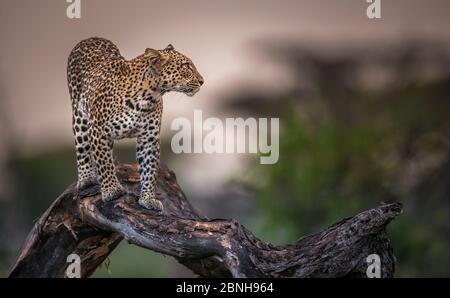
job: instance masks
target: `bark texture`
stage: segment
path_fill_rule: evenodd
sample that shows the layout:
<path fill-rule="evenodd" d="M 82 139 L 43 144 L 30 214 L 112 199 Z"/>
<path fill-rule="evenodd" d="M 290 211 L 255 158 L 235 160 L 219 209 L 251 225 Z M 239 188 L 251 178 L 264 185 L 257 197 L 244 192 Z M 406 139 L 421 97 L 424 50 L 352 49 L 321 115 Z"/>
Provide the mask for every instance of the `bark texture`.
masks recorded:
<path fill-rule="evenodd" d="M 144 209 L 136 203 L 139 192 L 139 176 L 136 164 L 119 164 L 117 175 L 126 187 L 128 194 L 113 202 L 102 203 L 99 187 L 93 187 L 78 194 L 74 183 L 56 199 L 31 230 L 16 261 L 10 269 L 9 277 L 64 277 L 68 265 L 67 256 L 74 253 L 81 257 L 81 277 L 89 277 L 123 239 L 133 244 L 173 257 L 200 276 L 205 277 L 365 277 L 368 266 L 366 259 L 369 254 L 379 254 L 381 261 L 381 277 L 392 277 L 395 269 L 395 260 L 385 228 L 390 221 L 402 212 L 401 203 L 382 205 L 341 221 L 318 233 L 301 237 L 293 245 L 275 246 L 261 241 L 235 220 L 208 219 L 192 206 L 176 182 L 175 174 L 164 166 L 160 170 L 156 194 L 164 206 L 164 211 L 160 213 Z"/>

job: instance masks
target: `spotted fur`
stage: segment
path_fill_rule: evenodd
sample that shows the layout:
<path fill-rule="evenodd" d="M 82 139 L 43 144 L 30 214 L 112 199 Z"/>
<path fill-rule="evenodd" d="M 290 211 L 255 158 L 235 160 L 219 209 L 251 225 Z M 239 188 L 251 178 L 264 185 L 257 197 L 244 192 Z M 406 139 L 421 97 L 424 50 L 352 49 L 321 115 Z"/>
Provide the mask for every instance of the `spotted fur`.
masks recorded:
<path fill-rule="evenodd" d="M 131 60 L 126 60 L 113 43 L 105 39 L 96 37 L 81 41 L 70 53 L 67 70 L 69 91 L 72 103 L 73 117 L 73 131 L 75 139 L 78 175 L 78 182 L 77 186 L 79 190 L 100 182 L 103 201 L 114 200 L 124 193 L 124 189 L 116 178 L 112 152 L 114 140 L 125 138 L 137 138 L 137 151 L 136 156 L 139 166 L 141 189 L 139 204 L 146 208 L 161 210 L 163 205 L 155 198 L 155 185 L 159 164 L 161 119 L 163 107 L 162 95 L 170 91 L 177 91 L 191 96 L 198 92 L 204 80 L 190 59 L 177 51 L 170 45 L 162 50 L 146 49 L 145 53 Z"/>

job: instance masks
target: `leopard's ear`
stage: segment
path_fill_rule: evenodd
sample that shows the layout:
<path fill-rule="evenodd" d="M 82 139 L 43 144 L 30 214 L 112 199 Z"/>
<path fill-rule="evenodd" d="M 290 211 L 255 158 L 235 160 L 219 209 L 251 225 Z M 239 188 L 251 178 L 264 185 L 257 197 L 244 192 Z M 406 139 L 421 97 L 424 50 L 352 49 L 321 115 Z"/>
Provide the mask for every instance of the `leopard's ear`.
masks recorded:
<path fill-rule="evenodd" d="M 144 53 L 148 56 L 149 60 L 149 74 L 153 76 L 155 76 L 159 75 L 159 72 L 162 66 L 163 66 L 168 62 L 169 58 L 169 56 L 161 54 L 159 51 L 153 49 L 147 48 Z"/>
<path fill-rule="evenodd" d="M 145 53 L 145 54 L 149 54 L 158 55 L 159 53 L 157 50 L 149 48 L 146 48 Z"/>
<path fill-rule="evenodd" d="M 174 50 L 174 46 L 171 44 L 167 45 L 167 47 L 163 50 L 171 51 L 169 50 Z"/>

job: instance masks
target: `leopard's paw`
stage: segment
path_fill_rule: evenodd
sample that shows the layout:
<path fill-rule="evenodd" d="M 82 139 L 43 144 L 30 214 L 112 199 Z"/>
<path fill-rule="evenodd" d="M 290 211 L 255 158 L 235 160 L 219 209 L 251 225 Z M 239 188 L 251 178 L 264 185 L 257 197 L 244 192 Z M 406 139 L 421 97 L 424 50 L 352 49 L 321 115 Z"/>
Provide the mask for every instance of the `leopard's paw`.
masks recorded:
<path fill-rule="evenodd" d="M 106 202 L 112 201 L 117 199 L 126 193 L 125 189 L 121 186 L 118 187 L 110 191 L 106 191 L 102 190 L 102 199 L 105 203 Z"/>
<path fill-rule="evenodd" d="M 138 202 L 141 206 L 147 209 L 159 211 L 161 211 L 163 210 L 163 206 L 161 202 L 158 200 L 154 198 L 148 193 L 143 193 L 145 194 L 141 194 L 141 195 Z"/>

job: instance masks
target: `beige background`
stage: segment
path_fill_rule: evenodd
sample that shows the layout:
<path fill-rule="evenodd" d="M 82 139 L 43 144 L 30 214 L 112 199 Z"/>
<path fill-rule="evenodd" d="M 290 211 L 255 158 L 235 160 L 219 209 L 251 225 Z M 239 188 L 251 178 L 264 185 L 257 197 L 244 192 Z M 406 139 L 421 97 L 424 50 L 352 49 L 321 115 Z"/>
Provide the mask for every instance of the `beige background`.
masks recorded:
<path fill-rule="evenodd" d="M 204 87 L 193 99 L 180 94 L 168 94 L 165 99 L 164 134 L 171 135 L 170 122 L 175 116 L 192 117 L 194 108 L 202 108 L 204 116 L 221 114 L 217 104 L 221 99 L 220 95 L 238 85 L 265 83 L 278 89 L 291 83 L 278 67 L 254 54 L 256 42 L 260 40 L 290 40 L 319 47 L 359 44 L 379 46 L 387 42 L 391 43 L 411 39 L 449 40 L 449 1 L 382 0 L 382 20 L 369 20 L 366 16 L 366 0 L 344 0 L 264 1 L 260 0 L 232 1 L 197 0 L 191 1 L 97 0 L 82 0 L 82 18 L 77 20 L 66 18 L 66 0 L 0 0 L 0 112 L 2 131 L 13 132 L 16 142 L 25 154 L 47 149 L 57 144 L 72 142 L 70 107 L 66 83 L 66 59 L 72 47 L 81 39 L 93 36 L 101 36 L 110 39 L 116 43 L 125 57 L 131 58 L 141 53 L 146 47 L 163 48 L 169 43 L 174 44 L 175 48 L 191 57 L 206 80 Z M 200 158 L 186 157 L 186 161 L 195 162 L 195 169 L 212 163 L 216 164 L 214 171 L 195 171 L 189 173 L 187 182 L 204 179 L 211 182 L 211 188 L 239 168 L 239 159 L 235 156 L 204 156 Z"/>

